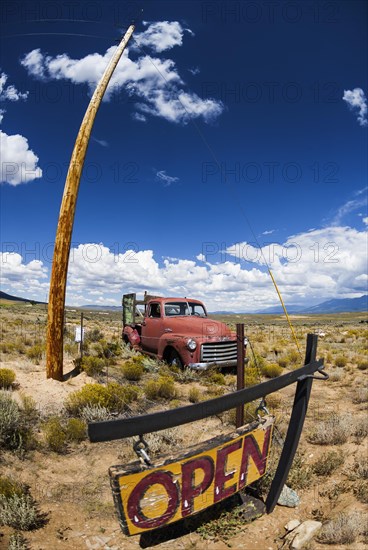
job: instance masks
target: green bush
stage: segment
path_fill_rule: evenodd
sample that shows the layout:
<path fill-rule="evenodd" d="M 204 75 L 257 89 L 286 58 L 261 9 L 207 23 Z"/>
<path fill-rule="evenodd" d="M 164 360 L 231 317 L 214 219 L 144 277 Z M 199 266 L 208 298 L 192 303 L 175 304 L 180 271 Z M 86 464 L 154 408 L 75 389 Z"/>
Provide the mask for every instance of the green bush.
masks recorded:
<path fill-rule="evenodd" d="M 211 374 L 208 380 L 209 383 L 219 385 L 225 385 L 225 378 L 223 374 L 221 373 L 216 372 L 216 373 Z"/>
<path fill-rule="evenodd" d="M 289 363 L 289 359 L 288 356 L 282 356 L 277 358 L 277 362 L 280 367 L 285 368 L 287 367 Z"/>
<path fill-rule="evenodd" d="M 8 499 L 9 498 L 15 495 L 21 496 L 24 491 L 20 483 L 13 479 L 9 477 L 5 476 L 0 476 L 0 495 Z"/>
<path fill-rule="evenodd" d="M 140 356 L 135 356 L 130 359 L 123 364 L 122 369 L 123 374 L 126 379 L 132 381 L 137 381 L 141 379 L 143 375 L 144 371 L 144 367 Z"/>
<path fill-rule="evenodd" d="M 144 392 L 147 398 L 151 400 L 164 399 L 174 399 L 177 395 L 177 391 L 175 387 L 174 379 L 169 376 L 161 376 L 156 380 L 151 380 L 147 382 L 144 388 Z"/>
<path fill-rule="evenodd" d="M 336 367 L 342 368 L 346 366 L 347 362 L 347 358 L 344 356 L 340 355 L 335 358 L 335 363 Z"/>
<path fill-rule="evenodd" d="M 283 369 L 279 364 L 275 363 L 271 363 L 269 364 L 265 364 L 262 369 L 262 373 L 265 377 L 269 378 L 273 378 L 278 376 L 282 373 Z"/>
<path fill-rule="evenodd" d="M 65 403 L 65 408 L 71 415 L 80 416 L 87 405 L 92 406 L 99 406 L 105 408 L 109 411 L 120 412 L 130 403 L 138 398 L 139 389 L 135 386 L 127 385 L 123 386 L 115 382 L 110 383 L 105 386 L 98 384 L 87 384 L 80 390 L 74 392 L 69 395 Z"/>
<path fill-rule="evenodd" d="M 244 375 L 244 383 L 245 387 L 247 387 L 255 385 L 259 383 L 260 381 L 260 372 L 258 368 L 254 366 L 248 366 L 248 364 L 245 368 Z"/>
<path fill-rule="evenodd" d="M 22 530 L 29 530 L 37 527 L 40 525 L 41 521 L 40 515 L 33 499 L 29 494 L 23 494 L 19 495 L 15 494 L 8 498 L 0 494 L 0 524 Z"/>
<path fill-rule="evenodd" d="M 0 388 L 2 388 L 6 389 L 10 387 L 11 387 L 15 380 L 16 376 L 14 371 L 10 369 L 6 368 L 0 368 Z"/>
<path fill-rule="evenodd" d="M 16 450 L 22 452 L 35 447 L 34 431 L 37 425 L 38 418 L 38 414 L 35 408 L 33 400 L 30 398 L 22 396 L 22 406 L 18 405 L 7 392 L 0 391 L 0 445 L 11 450 Z"/>
<path fill-rule="evenodd" d="M 86 332 L 85 340 L 91 342 L 98 342 L 98 341 L 103 339 L 104 337 L 103 333 L 97 328 L 95 328 Z"/>
<path fill-rule="evenodd" d="M 85 371 L 88 376 L 95 376 L 102 373 L 104 368 L 105 368 L 106 364 L 105 360 L 101 358 L 93 356 L 84 356 L 80 362 L 81 368 Z"/>
<path fill-rule="evenodd" d="M 60 453 L 66 450 L 66 446 L 67 440 L 66 432 L 59 417 L 53 417 L 44 422 L 43 429 L 46 443 L 49 449 L 56 452 Z"/>
<path fill-rule="evenodd" d="M 26 353 L 27 357 L 32 360 L 37 364 L 42 360 L 44 350 L 44 346 L 38 343 L 28 349 Z"/>
<path fill-rule="evenodd" d="M 78 443 L 86 439 L 86 422 L 78 418 L 70 418 L 67 423 L 66 428 L 66 436 L 68 441 L 74 442 Z"/>

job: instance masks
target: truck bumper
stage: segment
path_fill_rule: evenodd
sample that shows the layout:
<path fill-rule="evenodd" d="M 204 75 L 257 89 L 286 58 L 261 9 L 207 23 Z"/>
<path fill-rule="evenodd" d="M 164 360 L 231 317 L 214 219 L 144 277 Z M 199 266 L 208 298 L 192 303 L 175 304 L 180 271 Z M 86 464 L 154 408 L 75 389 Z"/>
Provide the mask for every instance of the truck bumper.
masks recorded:
<path fill-rule="evenodd" d="M 188 362 L 187 367 L 198 371 L 204 371 L 216 366 L 217 367 L 233 367 L 237 365 L 237 360 L 231 360 L 227 361 L 209 362 L 189 363 Z M 245 358 L 245 364 L 248 363 L 249 359 L 250 358 Z"/>

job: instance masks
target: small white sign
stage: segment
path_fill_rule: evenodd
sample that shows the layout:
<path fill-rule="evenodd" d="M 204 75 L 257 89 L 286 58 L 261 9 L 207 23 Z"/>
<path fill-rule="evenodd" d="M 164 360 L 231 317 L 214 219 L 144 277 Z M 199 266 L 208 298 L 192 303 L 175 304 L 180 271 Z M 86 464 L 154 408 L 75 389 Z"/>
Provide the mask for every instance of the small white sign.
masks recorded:
<path fill-rule="evenodd" d="M 83 333 L 80 326 L 76 326 L 78 327 L 75 327 L 75 342 L 80 343 L 83 339 L 84 341 L 85 334 L 85 330 L 83 327 Z"/>

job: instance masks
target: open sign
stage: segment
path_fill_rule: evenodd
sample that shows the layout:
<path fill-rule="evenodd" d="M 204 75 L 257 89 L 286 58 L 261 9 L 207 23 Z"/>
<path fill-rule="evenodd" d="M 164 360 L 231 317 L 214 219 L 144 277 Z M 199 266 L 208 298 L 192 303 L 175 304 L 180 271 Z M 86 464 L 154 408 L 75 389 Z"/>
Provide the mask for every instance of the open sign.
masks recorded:
<path fill-rule="evenodd" d="M 186 454 L 176 459 L 172 457 L 163 459 L 152 467 L 146 468 L 138 461 L 126 466 L 114 466 L 109 469 L 114 499 L 122 529 L 127 534 L 132 535 L 144 532 L 164 526 L 197 513 L 214 504 L 232 495 L 261 477 L 265 473 L 270 449 L 273 424 L 273 417 L 268 416 L 262 419 L 262 423 L 257 422 L 240 428 L 230 435 L 218 437 L 191 448 Z"/>

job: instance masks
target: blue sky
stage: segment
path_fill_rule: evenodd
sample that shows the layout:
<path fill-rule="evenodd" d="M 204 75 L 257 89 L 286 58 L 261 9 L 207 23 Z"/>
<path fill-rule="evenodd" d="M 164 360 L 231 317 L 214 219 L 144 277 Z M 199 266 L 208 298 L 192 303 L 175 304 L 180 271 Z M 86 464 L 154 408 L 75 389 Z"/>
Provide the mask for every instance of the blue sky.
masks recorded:
<path fill-rule="evenodd" d="M 66 173 L 77 132 L 92 93 L 115 47 L 133 18 L 137 30 L 115 72 L 94 124 L 79 192 L 69 270 L 67 303 L 77 305 L 88 303 L 119 304 L 122 292 L 146 290 L 164 295 L 186 295 L 205 300 L 210 309 L 252 311 L 277 304 L 278 299 L 264 264 L 270 265 L 287 303 L 313 304 L 329 298 L 356 297 L 366 292 L 367 208 L 367 4 L 361 1 L 271 2 L 256 1 L 92 2 L 86 0 L 70 3 L 54 1 L 3 2 L 1 9 L 2 36 L 0 72 L 1 146 L 1 194 L 2 288 L 5 292 L 46 300 L 54 238 Z"/>

